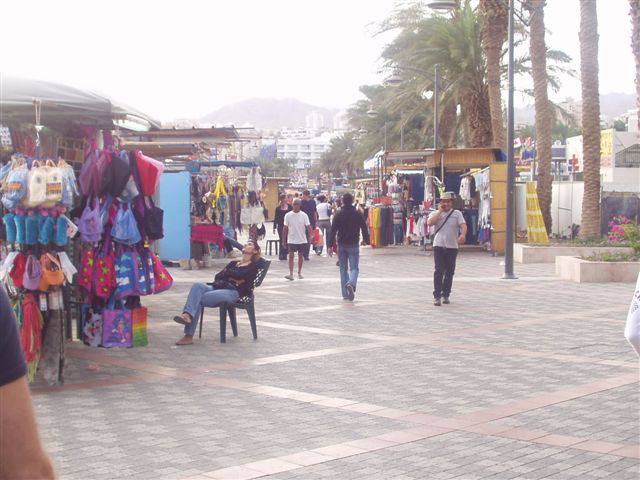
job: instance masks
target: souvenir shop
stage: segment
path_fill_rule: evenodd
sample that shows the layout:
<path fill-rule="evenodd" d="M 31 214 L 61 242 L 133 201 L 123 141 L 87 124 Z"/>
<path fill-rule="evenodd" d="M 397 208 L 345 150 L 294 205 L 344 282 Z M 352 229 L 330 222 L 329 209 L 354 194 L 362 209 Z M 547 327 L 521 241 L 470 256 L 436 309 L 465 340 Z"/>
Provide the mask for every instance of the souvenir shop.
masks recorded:
<path fill-rule="evenodd" d="M 259 168 L 254 162 L 243 162 L 211 161 L 209 162 L 191 162 L 172 171 L 168 171 L 161 181 L 160 190 L 160 204 L 172 210 L 167 226 L 165 238 L 159 243 L 159 254 L 163 259 L 184 262 L 188 260 L 189 267 L 198 267 L 207 265 L 208 259 L 222 257 L 232 251 L 228 239 L 237 240 L 239 234 L 245 234 L 254 241 L 263 238 L 266 233 L 264 223 L 266 219 L 266 212 L 263 199 L 264 181 Z M 185 245 L 182 233 L 186 230 L 190 232 L 191 245 Z"/>
<path fill-rule="evenodd" d="M 117 347 L 143 346 L 147 344 L 146 326 L 147 313 L 139 297 L 162 292 L 172 286 L 171 276 L 151 250 L 152 242 L 162 237 L 163 213 L 152 201 L 162 170 L 162 164 L 136 151 L 120 150 L 118 136 L 112 134 L 116 128 L 108 112 L 97 109 L 89 115 L 77 90 L 60 87 L 54 91 L 61 98 L 55 103 L 50 95 L 45 102 L 33 101 L 31 117 L 25 114 L 24 105 L 9 94 L 1 100 L 6 114 L 0 150 L 3 162 L 0 169 L 2 258 L 0 276 L 13 304 L 20 330 L 21 343 L 29 366 L 29 379 L 40 378 L 48 384 L 62 383 L 64 379 L 65 340 L 73 338 L 75 317 L 75 335 L 88 346 Z M 95 102 L 95 96 L 86 93 L 87 102 Z M 68 96 L 76 103 L 64 102 Z"/>

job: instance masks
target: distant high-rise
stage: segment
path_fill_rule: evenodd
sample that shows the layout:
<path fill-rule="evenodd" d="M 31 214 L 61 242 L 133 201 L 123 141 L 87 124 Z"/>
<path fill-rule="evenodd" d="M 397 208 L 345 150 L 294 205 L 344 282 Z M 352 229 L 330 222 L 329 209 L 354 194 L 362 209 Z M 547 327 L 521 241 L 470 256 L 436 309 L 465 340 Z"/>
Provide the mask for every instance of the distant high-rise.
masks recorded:
<path fill-rule="evenodd" d="M 305 118 L 305 124 L 307 128 L 317 130 L 323 129 L 325 127 L 325 123 L 324 116 L 319 112 L 314 110 L 307 114 Z"/>

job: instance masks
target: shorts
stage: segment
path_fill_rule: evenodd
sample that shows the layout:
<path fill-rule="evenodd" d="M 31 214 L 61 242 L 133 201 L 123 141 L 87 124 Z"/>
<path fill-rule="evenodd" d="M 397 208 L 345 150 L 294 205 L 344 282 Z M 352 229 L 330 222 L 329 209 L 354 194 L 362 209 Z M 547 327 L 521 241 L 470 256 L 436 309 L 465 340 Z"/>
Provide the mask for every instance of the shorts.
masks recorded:
<path fill-rule="evenodd" d="M 307 244 L 288 244 L 288 251 L 291 253 L 305 253 L 305 248 Z"/>

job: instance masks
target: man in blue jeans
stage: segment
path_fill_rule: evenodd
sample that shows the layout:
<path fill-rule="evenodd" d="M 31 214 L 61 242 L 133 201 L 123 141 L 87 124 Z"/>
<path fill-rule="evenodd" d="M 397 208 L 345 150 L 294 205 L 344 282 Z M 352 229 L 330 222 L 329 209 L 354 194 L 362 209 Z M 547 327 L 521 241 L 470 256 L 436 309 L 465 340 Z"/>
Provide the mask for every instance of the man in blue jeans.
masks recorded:
<path fill-rule="evenodd" d="M 342 209 L 335 215 L 331 229 L 330 238 L 328 243 L 329 255 L 333 254 L 331 247 L 336 244 L 337 237 L 338 254 L 340 266 L 341 286 L 343 299 L 354 300 L 359 270 L 359 255 L 360 233 L 362 231 L 363 244 L 369 244 L 369 232 L 363 215 L 357 211 L 353 204 L 353 197 L 349 192 L 342 196 Z"/>

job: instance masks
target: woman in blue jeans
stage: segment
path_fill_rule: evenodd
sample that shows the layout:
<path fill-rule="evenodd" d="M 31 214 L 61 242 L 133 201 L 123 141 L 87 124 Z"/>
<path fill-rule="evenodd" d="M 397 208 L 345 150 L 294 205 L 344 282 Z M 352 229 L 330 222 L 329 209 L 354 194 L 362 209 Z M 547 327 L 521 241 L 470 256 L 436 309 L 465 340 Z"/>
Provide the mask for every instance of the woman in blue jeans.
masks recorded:
<path fill-rule="evenodd" d="M 225 303 L 234 303 L 240 298 L 249 294 L 258 270 L 257 263 L 260 258 L 260 249 L 257 244 L 247 243 L 242 250 L 242 258 L 229 264 L 215 276 L 213 284 L 196 283 L 191 288 L 181 316 L 174 316 L 174 321 L 184 325 L 184 336 L 175 343 L 180 346 L 193 344 L 193 339 L 199 318 L 199 313 L 203 307 L 217 307 Z"/>

